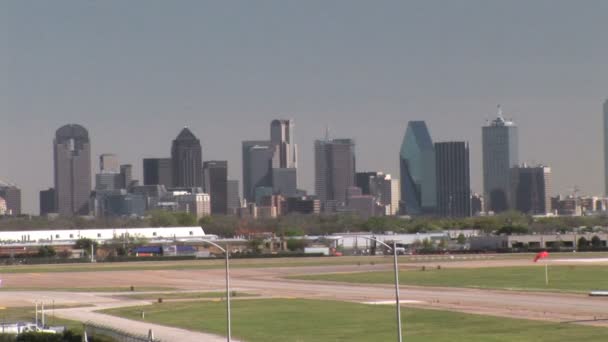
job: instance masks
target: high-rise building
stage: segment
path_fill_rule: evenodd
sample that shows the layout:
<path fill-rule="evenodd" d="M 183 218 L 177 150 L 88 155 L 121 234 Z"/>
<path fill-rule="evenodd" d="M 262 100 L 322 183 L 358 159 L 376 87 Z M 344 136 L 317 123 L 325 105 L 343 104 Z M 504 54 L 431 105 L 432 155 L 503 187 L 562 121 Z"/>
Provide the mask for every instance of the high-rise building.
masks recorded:
<path fill-rule="evenodd" d="M 97 173 L 95 179 L 96 179 L 95 188 L 96 191 L 105 191 L 118 190 L 123 188 L 122 184 L 123 180 L 120 173 Z"/>
<path fill-rule="evenodd" d="M 286 197 L 290 197 L 298 195 L 297 182 L 297 168 L 272 168 L 272 186 L 274 194 L 280 194 Z"/>
<path fill-rule="evenodd" d="M 513 121 L 505 119 L 499 105 L 498 116 L 488 125 L 482 128 L 483 171 L 484 193 L 484 198 L 486 207 L 486 211 L 492 211 L 496 213 L 508 210 L 511 201 L 511 168 L 518 165 L 518 130 Z"/>
<path fill-rule="evenodd" d="M 163 185 L 168 188 L 173 186 L 172 171 L 172 162 L 171 158 L 147 158 L 143 160 L 143 177 L 144 185 Z"/>
<path fill-rule="evenodd" d="M 393 179 L 390 174 L 377 173 L 379 174 L 371 177 L 369 182 L 370 188 L 369 194 L 375 198 L 377 203 L 386 209 L 385 212 L 388 215 L 397 215 L 398 213 L 400 197 L 400 183 L 398 179 Z"/>
<path fill-rule="evenodd" d="M 0 197 L 0 216 L 5 216 L 8 210 L 7 208 L 6 201 L 4 198 Z"/>
<path fill-rule="evenodd" d="M 232 214 L 236 214 L 236 210 L 241 207 L 241 204 L 239 192 L 239 180 L 227 180 L 227 205 L 228 213 Z"/>
<path fill-rule="evenodd" d="M 0 196 L 5 200 L 6 208 L 5 215 L 16 216 L 21 215 L 21 189 L 16 186 L 16 185 L 1 181 L 0 182 Z"/>
<path fill-rule="evenodd" d="M 450 217 L 467 217 L 471 215 L 470 169 L 469 160 L 469 150 L 468 143 L 464 142 L 442 142 L 435 143 L 436 169 L 437 203 L 437 209 L 436 213 L 441 216 Z"/>
<path fill-rule="evenodd" d="M 56 203 L 59 214 L 63 216 L 86 215 L 89 213 L 89 198 L 91 190 L 91 153 L 90 142 L 88 132 L 84 127 L 74 124 L 69 124 L 57 129 L 53 144 L 54 146 L 54 177 L 55 189 L 57 198 Z"/>
<path fill-rule="evenodd" d="M 269 141 L 242 141 L 243 173 L 243 196 L 247 201 L 251 202 L 255 201 L 256 188 L 267 187 L 272 188 L 272 169 L 276 166 L 277 158 L 275 158 L 276 150 Z"/>
<path fill-rule="evenodd" d="M 200 142 L 192 132 L 187 128 L 183 128 L 172 144 L 172 151 L 171 155 L 172 161 L 172 165 L 173 187 L 203 187 L 202 172 L 202 150 Z"/>
<path fill-rule="evenodd" d="M 373 177 L 378 177 L 383 175 L 383 173 L 381 172 L 377 172 L 373 171 L 375 172 L 357 172 L 355 176 L 355 185 L 361 189 L 363 195 L 370 195 L 370 181 L 371 181 Z"/>
<path fill-rule="evenodd" d="M 57 211 L 55 200 L 56 196 L 55 189 L 49 188 L 48 190 L 44 190 L 39 192 L 39 198 L 40 216 L 44 216 L 52 213 L 56 213 Z"/>
<path fill-rule="evenodd" d="M 121 165 L 120 166 L 120 176 L 121 188 L 124 189 L 128 189 L 132 186 L 134 181 L 132 175 L 132 165 L 130 164 L 123 164 Z"/>
<path fill-rule="evenodd" d="M 117 156 L 114 154 L 102 154 L 99 158 L 99 164 L 100 172 L 103 173 L 119 173 L 119 164 Z"/>
<path fill-rule="evenodd" d="M 532 215 L 543 215 L 551 212 L 551 184 L 550 186 L 551 170 L 549 167 L 541 166 L 533 167 L 523 164 L 523 165 L 512 168 L 512 189 L 513 199 L 512 207 L 521 212 Z"/>
<path fill-rule="evenodd" d="M 332 201 L 338 206 L 345 205 L 346 201 L 346 192 L 348 188 L 355 185 L 355 142 L 351 139 L 336 139 L 330 140 L 326 138 L 325 140 L 316 140 L 314 148 L 315 154 L 315 192 L 320 200 L 324 210 L 328 210 L 327 202 Z"/>
<path fill-rule="evenodd" d="M 203 163 L 204 185 L 204 191 L 210 195 L 211 214 L 216 215 L 226 215 L 228 212 L 227 205 L 228 207 L 228 182 L 227 184 L 228 165 L 227 161 L 207 161 Z"/>
<path fill-rule="evenodd" d="M 293 120 L 284 120 L 276 119 L 271 122 L 270 139 L 272 144 L 278 151 L 276 156 L 279 160 L 277 164 L 277 168 L 297 168 L 297 146 L 294 141 L 294 124 Z"/>
<path fill-rule="evenodd" d="M 409 121 L 400 150 L 400 165 L 401 199 L 404 209 L 404 214 L 413 215 L 418 215 L 433 212 L 437 204 L 436 191 L 435 158 L 435 153 L 433 143 L 425 122 L 423 121 Z"/>
<path fill-rule="evenodd" d="M 605 195 L 608 196 L 608 100 L 605 100 L 603 107 L 603 127 L 604 149 L 604 165 Z"/>

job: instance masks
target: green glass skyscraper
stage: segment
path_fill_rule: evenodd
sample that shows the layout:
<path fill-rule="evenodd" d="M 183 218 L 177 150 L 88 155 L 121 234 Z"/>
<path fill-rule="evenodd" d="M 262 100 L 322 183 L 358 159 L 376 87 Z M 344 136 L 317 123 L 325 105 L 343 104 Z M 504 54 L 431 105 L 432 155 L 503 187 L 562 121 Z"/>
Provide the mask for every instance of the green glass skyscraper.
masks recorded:
<path fill-rule="evenodd" d="M 402 143 L 399 157 L 400 161 L 401 192 L 402 210 L 403 214 L 413 215 L 428 214 L 433 213 L 437 205 L 436 192 L 435 153 L 433 143 L 425 122 L 423 121 L 409 121 L 404 138 Z"/>

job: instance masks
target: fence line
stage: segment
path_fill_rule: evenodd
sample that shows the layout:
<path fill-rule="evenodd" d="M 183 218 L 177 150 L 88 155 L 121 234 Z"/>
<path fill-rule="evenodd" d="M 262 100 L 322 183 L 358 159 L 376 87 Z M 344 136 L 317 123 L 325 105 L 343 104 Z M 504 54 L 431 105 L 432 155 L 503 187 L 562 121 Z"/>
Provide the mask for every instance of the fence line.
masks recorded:
<path fill-rule="evenodd" d="M 119 342 L 163 342 L 160 340 L 154 338 L 152 330 L 150 330 L 148 335 L 140 335 L 131 333 L 123 330 L 110 327 L 102 325 L 88 321 L 84 325 L 84 333 L 89 337 L 101 336 L 102 337 L 109 337 Z"/>

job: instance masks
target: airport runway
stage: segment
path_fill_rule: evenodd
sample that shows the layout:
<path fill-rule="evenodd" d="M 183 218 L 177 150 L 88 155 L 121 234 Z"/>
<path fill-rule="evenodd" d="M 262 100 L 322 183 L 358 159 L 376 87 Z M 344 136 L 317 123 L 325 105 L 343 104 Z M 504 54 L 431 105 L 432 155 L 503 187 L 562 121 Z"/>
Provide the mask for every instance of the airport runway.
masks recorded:
<path fill-rule="evenodd" d="M 582 294 L 574 294 L 431 287 L 401 286 L 401 297 L 404 308 L 413 307 L 464 312 L 505 317 L 595 325 L 608 327 L 608 298 L 592 297 Z M 391 270 L 391 264 L 368 264 L 357 266 L 321 266 L 299 267 L 243 268 L 231 270 L 232 288 L 237 291 L 257 294 L 267 297 L 301 298 L 346 301 L 366 303 L 373 302 L 391 303 L 394 299 L 394 288 L 389 285 L 366 285 L 285 279 L 288 275 L 383 270 Z M 174 270 L 41 273 L 4 274 L 4 283 L 25 285 L 38 288 L 46 287 L 50 288 L 120 286 L 172 287 L 184 291 L 224 291 L 224 269 L 208 270 Z M 125 326 L 125 320 L 92 312 L 95 310 L 143 303 L 119 297 L 125 293 L 46 291 L 12 291 L 2 290 L 0 294 L 0 306 L 14 306 L 33 305 L 34 301 L 54 302 L 58 305 L 92 304 L 90 308 L 56 310 L 57 316 L 84 321 L 92 318 L 120 328 Z M 442 267 L 465 267 L 516 266 L 530 261 L 503 260 L 499 261 L 462 261 L 446 262 Z M 403 267 L 420 267 L 421 263 L 403 265 Z M 139 330 L 145 330 L 145 325 L 137 325 Z"/>

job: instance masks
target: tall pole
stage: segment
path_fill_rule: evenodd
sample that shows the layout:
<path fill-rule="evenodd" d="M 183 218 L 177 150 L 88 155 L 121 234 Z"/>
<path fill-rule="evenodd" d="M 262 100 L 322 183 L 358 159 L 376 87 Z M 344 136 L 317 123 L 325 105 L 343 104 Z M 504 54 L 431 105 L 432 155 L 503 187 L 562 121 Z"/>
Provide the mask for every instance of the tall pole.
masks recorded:
<path fill-rule="evenodd" d="M 231 315 L 230 292 L 230 288 L 229 265 L 229 250 L 228 245 L 226 245 L 225 250 L 225 265 L 226 273 L 225 271 L 226 281 L 226 294 L 227 302 L 226 300 L 227 312 L 227 341 L 230 342 L 231 340 Z"/>
<path fill-rule="evenodd" d="M 548 265 L 546 261 L 545 263 L 545 278 L 546 286 L 550 285 L 549 284 L 548 271 Z"/>
<path fill-rule="evenodd" d="M 396 303 L 397 324 L 398 332 L 398 342 L 402 342 L 402 325 L 401 321 L 400 300 L 399 286 L 398 267 L 398 262 L 396 245 L 396 241 L 393 241 L 394 266 L 395 285 Z"/>

